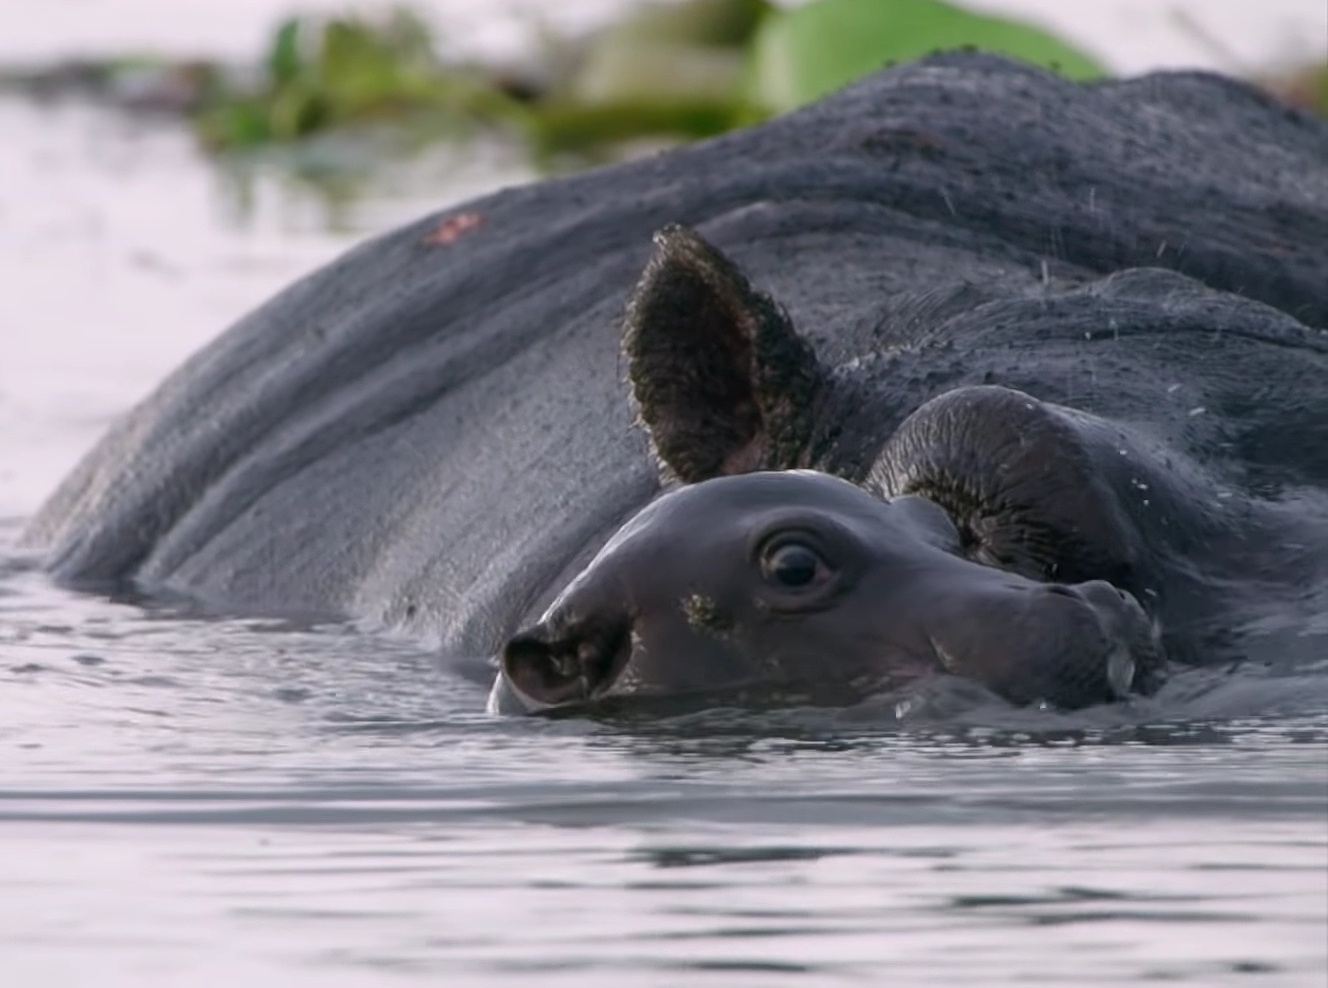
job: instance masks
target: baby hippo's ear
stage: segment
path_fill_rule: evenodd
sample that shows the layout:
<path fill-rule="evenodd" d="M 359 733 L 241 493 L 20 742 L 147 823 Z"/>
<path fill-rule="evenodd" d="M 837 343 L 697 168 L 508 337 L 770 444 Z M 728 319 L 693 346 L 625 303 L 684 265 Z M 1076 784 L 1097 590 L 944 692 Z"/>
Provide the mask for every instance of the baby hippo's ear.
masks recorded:
<path fill-rule="evenodd" d="M 691 230 L 673 225 L 655 234 L 655 251 L 631 296 L 626 315 L 623 345 L 635 404 L 661 465 L 688 484 L 718 476 L 797 466 L 810 438 L 812 403 L 824 375 L 811 346 L 796 333 L 785 314 L 771 298 L 753 288 L 733 262 Z"/>

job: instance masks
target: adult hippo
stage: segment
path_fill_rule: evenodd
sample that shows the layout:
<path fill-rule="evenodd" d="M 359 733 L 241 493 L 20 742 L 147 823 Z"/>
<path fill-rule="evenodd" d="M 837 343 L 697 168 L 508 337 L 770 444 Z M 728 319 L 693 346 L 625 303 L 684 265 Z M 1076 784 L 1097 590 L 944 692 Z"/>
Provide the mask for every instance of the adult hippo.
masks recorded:
<path fill-rule="evenodd" d="M 1188 287 L 1162 272 L 1134 272 L 1055 300 L 986 303 L 847 365 L 825 367 L 773 300 L 757 291 L 726 257 L 690 231 L 674 227 L 657 236 L 658 249 L 628 305 L 624 349 L 636 404 L 663 466 L 689 485 L 662 496 L 623 527 L 533 626 L 511 638 L 502 652 L 491 708 L 526 712 L 627 696 L 715 695 L 806 700 L 862 696 L 938 670 L 973 677 L 1012 701 L 1081 706 L 1154 685 L 1165 653 L 1188 662 L 1232 657 L 1249 650 L 1248 625 L 1271 609 L 1285 617 L 1324 604 L 1304 591 L 1328 576 L 1328 503 L 1323 484 L 1328 443 L 1328 333 L 1288 325 L 1289 335 L 1253 329 L 1251 310 L 1229 324 L 1204 309 L 1179 322 L 1121 321 L 1095 336 L 1096 302 L 1111 314 L 1123 287 L 1136 305 L 1151 291 L 1162 309 Z M 1279 408 L 1251 408 L 1251 380 L 1280 384 Z M 955 365 L 938 397 L 908 402 L 910 385 L 932 391 L 931 375 L 948 361 Z M 854 478 L 857 486 L 821 472 L 752 472 L 769 465 L 814 467 Z M 1076 397 L 1083 406 L 1114 409 L 1114 419 L 1068 406 Z"/>
<path fill-rule="evenodd" d="M 96 588 L 131 581 L 251 613 L 343 614 L 432 637 L 453 654 L 502 654 L 507 696 L 543 707 L 632 692 L 748 685 L 753 673 L 800 682 L 816 653 L 816 681 L 870 685 L 938 666 L 974 674 L 1014 700 L 1045 698 L 1069 705 L 1112 696 L 1155 668 L 1160 649 L 1183 662 L 1258 653 L 1258 628 L 1296 626 L 1322 586 L 1328 537 L 1328 128 L 1243 86 L 1214 76 L 1182 73 L 1082 86 L 992 57 L 965 53 L 893 68 L 789 117 L 664 156 L 493 195 L 378 238 L 294 285 L 205 348 L 120 422 L 51 499 L 28 532 L 62 581 Z M 840 586 L 835 608 L 777 619 L 741 588 L 753 563 L 761 574 L 810 573 L 809 586 Z M 774 560 L 748 536 L 780 511 L 843 541 L 806 544 L 816 559 Z M 657 494 L 660 472 L 686 486 L 634 521 L 585 569 L 609 536 Z M 800 641 L 797 660 L 752 652 L 783 636 Z M 806 474 L 740 475 L 809 468 L 859 485 Z"/>

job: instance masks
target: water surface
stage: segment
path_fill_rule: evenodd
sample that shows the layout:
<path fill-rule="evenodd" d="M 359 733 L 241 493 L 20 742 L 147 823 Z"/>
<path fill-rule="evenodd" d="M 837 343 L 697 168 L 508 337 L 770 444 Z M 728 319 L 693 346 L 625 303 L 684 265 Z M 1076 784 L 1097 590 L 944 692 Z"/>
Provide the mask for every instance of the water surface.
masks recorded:
<path fill-rule="evenodd" d="M 499 720 L 481 714 L 485 688 L 451 672 L 426 650 L 337 627 L 294 628 L 266 621 L 206 620 L 53 591 L 35 570 L 12 559 L 0 581 L 0 840 L 0 956 L 22 984 L 231 983 L 248 975 L 283 985 L 404 983 L 668 985 L 877 984 L 1033 984 L 1319 985 L 1326 965 L 1328 669 L 1293 676 L 1190 674 L 1153 700 L 1066 716 L 1005 710 L 939 691 L 913 713 L 888 706 L 758 717 L 723 711 L 668 721 L 612 724 Z"/>

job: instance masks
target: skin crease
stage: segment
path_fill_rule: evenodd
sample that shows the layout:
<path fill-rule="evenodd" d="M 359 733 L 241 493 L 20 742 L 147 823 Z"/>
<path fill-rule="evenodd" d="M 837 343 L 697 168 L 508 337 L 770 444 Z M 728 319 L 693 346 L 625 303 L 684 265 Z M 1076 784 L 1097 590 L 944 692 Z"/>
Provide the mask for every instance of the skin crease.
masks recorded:
<path fill-rule="evenodd" d="M 984 585 L 991 572 L 1043 584 L 1107 582 L 1130 592 L 1159 627 L 1169 663 L 1290 662 L 1323 654 L 1317 628 L 1328 548 L 1328 300 L 1328 126 L 1229 79 L 1189 72 L 1080 84 L 986 54 L 946 53 L 890 68 L 783 118 L 653 157 L 502 191 L 436 212 L 369 241 L 295 283 L 217 337 L 117 422 L 30 522 L 23 541 L 60 583 L 98 593 L 165 594 L 211 612 L 338 620 L 415 637 L 476 683 L 493 681 L 492 657 L 535 626 L 620 527 L 665 491 L 751 472 L 808 469 L 849 481 L 878 502 L 915 494 L 946 515 L 960 542 L 934 564 L 973 567 L 958 585 Z M 724 623 L 722 588 L 683 592 L 679 636 Z M 852 681 L 830 669 L 812 686 L 821 693 Z M 1027 685 L 1008 675 L 1000 688 L 1019 698 Z"/>

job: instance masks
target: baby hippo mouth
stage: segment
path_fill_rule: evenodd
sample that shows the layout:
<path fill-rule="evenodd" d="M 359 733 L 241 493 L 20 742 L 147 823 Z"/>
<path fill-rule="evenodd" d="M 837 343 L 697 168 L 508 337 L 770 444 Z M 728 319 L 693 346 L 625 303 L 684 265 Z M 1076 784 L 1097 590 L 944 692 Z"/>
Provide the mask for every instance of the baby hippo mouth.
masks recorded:
<path fill-rule="evenodd" d="M 1019 580 L 972 597 L 942 604 L 933 615 L 928 639 L 939 664 L 949 672 L 977 680 L 1014 704 L 1049 703 L 1066 709 L 1119 700 L 1133 691 L 1150 691 L 1164 659 L 1156 627 L 1133 596 L 1102 580 L 1073 585 L 1027 584 Z"/>
<path fill-rule="evenodd" d="M 587 703 L 607 693 L 627 669 L 631 656 L 631 633 L 627 622 L 604 624 L 562 634 L 555 633 L 543 622 L 511 638 L 501 652 L 499 682 L 495 687 L 495 704 L 500 686 L 510 691 L 524 713 Z"/>

